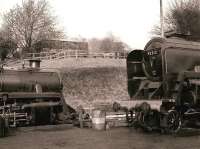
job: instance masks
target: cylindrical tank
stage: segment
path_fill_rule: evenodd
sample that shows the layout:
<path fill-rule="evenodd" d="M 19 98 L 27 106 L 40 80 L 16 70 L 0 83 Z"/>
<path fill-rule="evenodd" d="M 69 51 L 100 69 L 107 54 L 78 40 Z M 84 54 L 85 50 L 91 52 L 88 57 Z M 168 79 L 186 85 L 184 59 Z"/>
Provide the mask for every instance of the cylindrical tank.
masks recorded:
<path fill-rule="evenodd" d="M 94 109 L 92 112 L 92 125 L 93 129 L 100 130 L 104 130 L 105 128 L 106 114 L 104 110 Z"/>
<path fill-rule="evenodd" d="M 35 92 L 35 88 L 36 84 L 40 84 L 43 92 L 53 92 L 60 91 L 62 87 L 62 85 L 58 73 L 54 72 L 45 72 L 38 70 L 31 69 L 29 70 L 23 69 L 25 70 L 2 70 L 0 76 L 0 88 L 1 92 Z"/>

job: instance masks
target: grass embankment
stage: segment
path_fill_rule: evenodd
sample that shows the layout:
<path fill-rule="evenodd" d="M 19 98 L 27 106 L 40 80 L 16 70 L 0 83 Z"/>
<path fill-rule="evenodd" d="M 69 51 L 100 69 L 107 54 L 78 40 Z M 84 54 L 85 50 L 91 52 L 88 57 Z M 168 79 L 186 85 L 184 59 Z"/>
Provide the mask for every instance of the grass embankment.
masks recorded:
<path fill-rule="evenodd" d="M 77 58 L 79 59 L 71 58 L 68 58 L 64 59 L 60 59 L 49 61 L 51 60 L 43 60 L 41 64 L 41 67 L 44 68 L 76 68 L 76 69 L 83 68 L 90 68 L 109 67 L 124 67 L 126 66 L 126 62 L 125 59 L 119 59 L 101 58 Z"/>
<path fill-rule="evenodd" d="M 65 70 L 63 75 L 64 91 L 64 95 L 67 103 L 71 105 L 71 106 L 75 108 L 80 105 L 84 106 L 82 107 L 87 107 L 91 104 L 93 105 L 98 102 L 106 102 L 111 103 L 115 101 L 123 100 L 127 100 L 128 98 L 127 87 L 126 72 L 126 68 L 124 67 L 112 67 L 107 67 L 85 68 L 71 69 L 67 69 Z"/>

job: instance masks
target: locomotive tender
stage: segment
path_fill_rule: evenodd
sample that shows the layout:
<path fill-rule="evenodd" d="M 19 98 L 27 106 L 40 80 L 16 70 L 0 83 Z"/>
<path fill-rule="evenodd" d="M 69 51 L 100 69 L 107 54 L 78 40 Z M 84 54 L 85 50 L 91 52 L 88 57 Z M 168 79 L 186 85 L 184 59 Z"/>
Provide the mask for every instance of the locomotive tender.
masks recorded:
<path fill-rule="evenodd" d="M 174 133 L 179 131 L 182 126 L 186 126 L 186 124 L 200 121 L 200 42 L 187 41 L 183 39 L 173 38 L 154 38 L 148 42 L 143 50 L 134 50 L 128 54 L 127 61 L 128 88 L 128 92 L 133 102 L 133 107 L 132 109 L 135 113 L 134 126 L 141 127 L 148 130 L 159 129 L 165 132 Z"/>
<path fill-rule="evenodd" d="M 18 126 L 31 125 L 39 125 L 55 123 L 58 119 L 59 115 L 62 111 L 63 103 L 62 87 L 63 87 L 62 83 L 61 78 L 58 72 L 54 71 L 44 70 L 39 68 L 40 64 L 40 60 L 29 60 L 30 64 L 30 68 L 14 69 L 6 69 L 2 67 L 0 70 L 0 116 L 8 120 L 9 125 L 14 127 Z"/>

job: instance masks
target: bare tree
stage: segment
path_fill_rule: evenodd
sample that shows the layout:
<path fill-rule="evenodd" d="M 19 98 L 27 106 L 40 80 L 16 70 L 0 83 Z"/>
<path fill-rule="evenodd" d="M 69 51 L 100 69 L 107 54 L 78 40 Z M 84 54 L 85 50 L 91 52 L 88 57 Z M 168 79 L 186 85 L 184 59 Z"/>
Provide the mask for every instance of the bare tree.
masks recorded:
<path fill-rule="evenodd" d="M 108 36 L 110 37 L 105 37 L 105 38 L 101 40 L 100 47 L 101 51 L 106 52 L 122 52 L 124 49 L 124 43 L 117 38 L 116 38 L 113 36 Z"/>
<path fill-rule="evenodd" d="M 166 33 L 168 31 L 175 31 L 178 33 L 188 35 L 196 36 L 200 36 L 200 1 L 198 0 L 176 0 L 170 4 L 170 7 L 165 17 L 165 23 L 164 25 Z M 159 26 L 155 26 L 153 29 L 153 33 L 156 34 L 160 34 L 160 28 Z"/>
<path fill-rule="evenodd" d="M 15 52 L 17 48 L 17 44 L 11 39 L 7 38 L 8 37 L 4 32 L 0 32 L 0 57 L 1 61 L 2 61 L 7 58 L 8 55 L 12 56 L 16 56 L 14 50 Z"/>
<path fill-rule="evenodd" d="M 112 34 L 114 33 L 107 33 L 109 34 L 105 37 L 101 39 L 95 38 L 90 39 L 89 42 L 90 51 L 95 52 L 122 52 L 124 49 L 124 43 L 117 37 Z"/>
<path fill-rule="evenodd" d="M 24 0 L 23 2 L 22 0 L 22 5 L 17 5 L 4 15 L 3 20 L 3 30 L 7 32 L 7 35 L 9 35 L 9 38 L 15 41 L 19 47 L 23 49 L 25 53 L 26 52 L 30 52 L 34 51 L 33 47 L 35 43 L 36 43 L 41 40 L 52 38 L 58 38 L 63 35 L 61 30 L 58 30 L 56 25 L 56 17 L 51 14 L 48 2 L 45 0 Z"/>
<path fill-rule="evenodd" d="M 101 52 L 100 48 L 101 40 L 97 38 L 93 38 L 88 40 L 89 47 L 89 51 L 93 53 L 94 52 Z"/>
<path fill-rule="evenodd" d="M 103 39 L 102 40 L 100 46 L 100 48 L 102 52 L 112 52 L 113 50 L 113 45 L 114 41 L 111 39 L 107 37 Z"/>

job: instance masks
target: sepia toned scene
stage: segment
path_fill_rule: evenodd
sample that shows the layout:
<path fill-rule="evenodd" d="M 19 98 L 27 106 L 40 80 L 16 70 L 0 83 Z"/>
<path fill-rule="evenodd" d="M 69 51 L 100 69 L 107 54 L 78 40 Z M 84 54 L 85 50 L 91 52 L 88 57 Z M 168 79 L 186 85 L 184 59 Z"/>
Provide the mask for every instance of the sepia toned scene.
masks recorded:
<path fill-rule="evenodd" d="M 200 145 L 200 27 L 200 0 L 194 0 L 106 0 L 9 0 L 0 2 L 0 138 L 0 149 L 127 149 L 198 149 Z"/>

